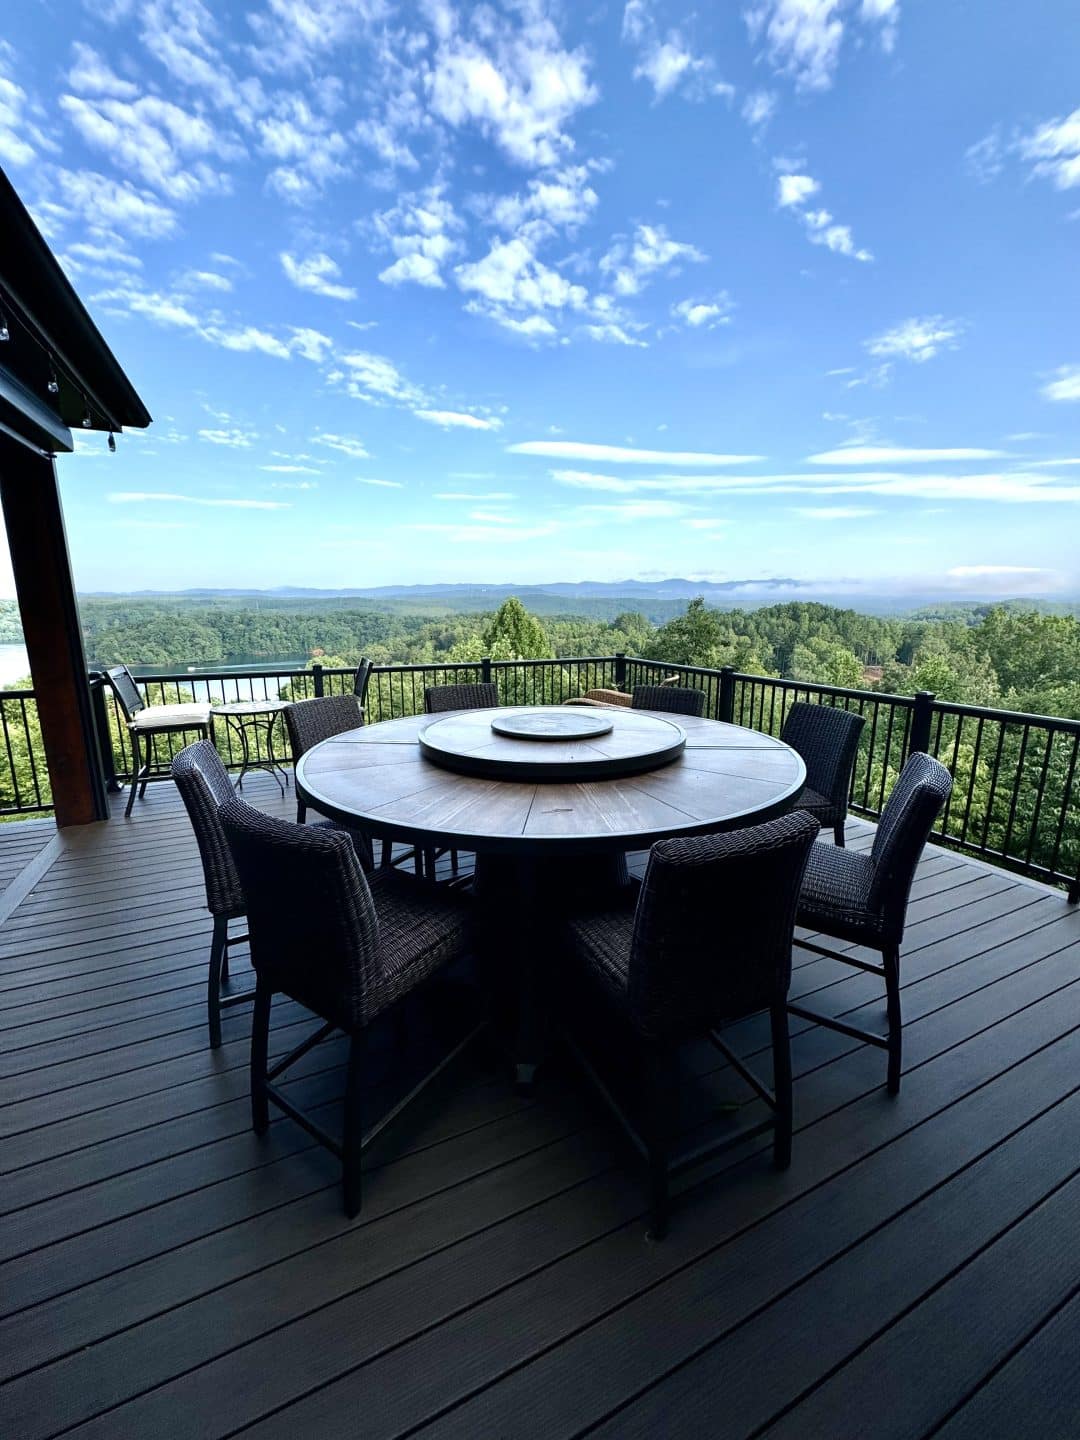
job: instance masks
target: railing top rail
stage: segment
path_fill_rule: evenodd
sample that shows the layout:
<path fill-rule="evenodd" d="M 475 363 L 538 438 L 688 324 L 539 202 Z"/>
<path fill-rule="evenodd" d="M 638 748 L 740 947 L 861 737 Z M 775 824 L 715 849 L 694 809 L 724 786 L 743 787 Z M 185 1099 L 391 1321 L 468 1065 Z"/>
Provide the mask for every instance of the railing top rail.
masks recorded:
<path fill-rule="evenodd" d="M 730 670 L 733 681 L 754 683 L 787 690 L 807 690 L 844 698 L 870 698 L 903 707 L 912 708 L 915 703 L 914 697 L 873 690 L 836 686 L 821 682 L 787 679 Z M 671 672 L 693 675 L 721 675 L 722 669 L 700 665 L 691 665 L 661 660 L 649 660 L 642 657 L 628 656 L 627 660 L 629 664 L 648 665 Z"/>
<path fill-rule="evenodd" d="M 935 712 L 945 714 L 1007 723 L 1024 724 L 1037 729 L 1051 729 L 1065 733 L 1080 734 L 1080 720 L 1063 717 L 1045 716 L 1033 713 L 1007 710 L 995 707 L 986 707 L 934 699 L 933 706 Z"/>
<path fill-rule="evenodd" d="M 22 699 L 32 699 L 36 698 L 36 690 L 32 688 L 26 689 L 0 689 L 0 701 Z"/>

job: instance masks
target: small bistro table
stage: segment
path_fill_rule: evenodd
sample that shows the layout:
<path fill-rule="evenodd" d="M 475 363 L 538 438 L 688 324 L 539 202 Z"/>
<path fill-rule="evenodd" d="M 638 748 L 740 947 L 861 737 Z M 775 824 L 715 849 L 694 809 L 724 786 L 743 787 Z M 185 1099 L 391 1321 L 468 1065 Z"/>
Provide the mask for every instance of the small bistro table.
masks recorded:
<path fill-rule="evenodd" d="M 499 856 L 500 878 L 512 877 L 521 1010 L 515 1057 L 518 1083 L 530 1083 L 537 1059 L 532 997 L 544 954 L 549 953 L 558 896 L 542 892 L 551 864 L 645 849 L 658 839 L 730 830 L 773 818 L 791 808 L 805 784 L 805 766 L 795 750 L 770 736 L 714 720 L 613 707 L 602 712 L 564 707 L 507 707 L 439 716 L 421 715 L 365 726 L 319 743 L 296 766 L 297 795 L 318 812 L 383 838 L 404 840 L 423 850 L 437 847 L 476 852 L 479 866 Z M 554 715 L 585 717 L 600 713 L 611 720 L 610 732 L 578 740 L 538 733 L 531 739 L 495 734 L 491 725 L 522 717 L 522 729 L 551 730 Z M 663 759 L 650 769 L 643 750 L 654 740 Z M 535 778 L 550 763 L 558 779 Z M 612 774 L 625 762 L 633 773 Z M 672 744 L 672 730 L 685 742 Z"/>
<path fill-rule="evenodd" d="M 242 792 L 243 776 L 254 770 L 265 770 L 275 778 L 284 797 L 289 781 L 288 775 L 274 757 L 273 736 L 278 718 L 289 702 L 281 700 L 258 700 L 252 699 L 213 705 L 211 712 L 212 719 L 224 718 L 229 736 L 235 736 L 239 742 L 242 758 L 239 772 L 233 784 Z"/>

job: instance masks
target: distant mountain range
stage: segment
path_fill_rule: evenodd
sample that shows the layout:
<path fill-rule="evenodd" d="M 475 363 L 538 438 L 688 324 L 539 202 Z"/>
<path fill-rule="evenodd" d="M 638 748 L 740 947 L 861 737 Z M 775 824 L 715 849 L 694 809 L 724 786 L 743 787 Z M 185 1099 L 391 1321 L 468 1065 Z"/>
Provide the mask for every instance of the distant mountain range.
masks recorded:
<path fill-rule="evenodd" d="M 257 590 L 248 588 L 203 588 L 178 591 L 90 592 L 88 598 L 110 599 L 167 598 L 195 603 L 249 600 L 253 603 L 329 603 L 353 600 L 374 604 L 395 602 L 395 608 L 422 609 L 428 606 L 461 612 L 494 610 L 509 596 L 518 596 L 527 607 L 540 614 L 575 613 L 611 618 L 622 610 L 640 610 L 657 622 L 681 611 L 688 600 L 699 595 L 717 609 L 752 608 L 792 600 L 815 601 L 874 614 L 901 614 L 924 608 L 960 603 L 1008 603 L 1005 598 L 974 587 L 967 591 L 915 588 L 900 592 L 874 592 L 844 581 L 832 587 L 788 577 L 731 580 L 720 582 L 671 577 L 646 580 L 556 582 L 540 584 L 502 583 L 497 584 L 443 583 L 342 588 L 283 586 Z M 1030 606 L 1073 609 L 1073 597 L 1044 600 L 1027 597 L 1022 602 Z"/>

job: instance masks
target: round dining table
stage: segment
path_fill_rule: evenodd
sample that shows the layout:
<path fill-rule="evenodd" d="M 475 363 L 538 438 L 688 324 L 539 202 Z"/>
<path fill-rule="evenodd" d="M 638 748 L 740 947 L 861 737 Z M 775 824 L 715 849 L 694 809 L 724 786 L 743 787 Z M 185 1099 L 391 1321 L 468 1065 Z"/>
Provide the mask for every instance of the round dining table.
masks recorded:
<path fill-rule="evenodd" d="M 445 848 L 476 853 L 479 876 L 489 864 L 499 883 L 477 886 L 481 903 L 498 893 L 502 926 L 510 921 L 520 993 L 515 1056 L 518 1083 L 530 1083 L 537 1059 L 536 995 L 539 973 L 551 951 L 559 912 L 558 875 L 579 879 L 595 872 L 583 857 L 625 855 L 665 838 L 727 831 L 774 818 L 793 807 L 806 781 L 803 760 L 791 747 L 768 735 L 712 719 L 614 707 L 609 708 L 515 707 L 411 716 L 361 727 L 318 743 L 300 759 L 295 770 L 297 795 L 319 813 L 379 838 L 408 842 L 420 853 Z M 601 734 L 572 720 L 599 716 L 612 722 Z"/>

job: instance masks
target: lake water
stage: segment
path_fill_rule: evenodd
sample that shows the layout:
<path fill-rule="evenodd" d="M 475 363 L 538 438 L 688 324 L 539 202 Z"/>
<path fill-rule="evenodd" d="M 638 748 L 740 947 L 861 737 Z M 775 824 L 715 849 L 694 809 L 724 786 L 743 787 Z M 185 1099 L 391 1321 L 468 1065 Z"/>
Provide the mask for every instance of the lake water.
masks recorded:
<path fill-rule="evenodd" d="M 0 689 L 13 687 L 14 683 L 27 677 L 30 669 L 25 645 L 13 643 L 1 643 L 0 648 Z"/>

